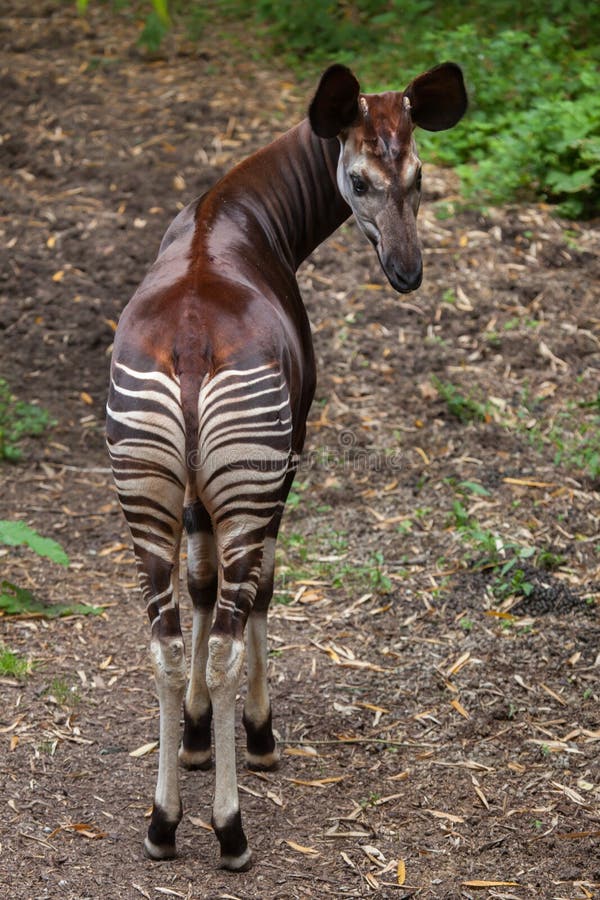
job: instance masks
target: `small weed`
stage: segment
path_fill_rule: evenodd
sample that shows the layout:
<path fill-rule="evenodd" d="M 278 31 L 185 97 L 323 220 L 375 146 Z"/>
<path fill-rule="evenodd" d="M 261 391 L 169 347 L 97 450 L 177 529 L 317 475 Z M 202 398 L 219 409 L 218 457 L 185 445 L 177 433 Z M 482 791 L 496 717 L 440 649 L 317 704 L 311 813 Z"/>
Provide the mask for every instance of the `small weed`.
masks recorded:
<path fill-rule="evenodd" d="M 56 742 L 47 740 L 48 741 L 43 741 L 39 744 L 37 746 L 38 753 L 46 755 L 53 756 L 55 752 L 56 746 Z"/>
<path fill-rule="evenodd" d="M 81 699 L 76 687 L 71 685 L 63 678 L 59 677 L 55 677 L 52 681 L 48 689 L 47 694 L 49 698 L 53 698 L 58 706 L 73 706 L 78 704 Z"/>
<path fill-rule="evenodd" d="M 559 569 L 561 565 L 563 565 L 566 559 L 564 555 L 556 553 L 548 549 L 541 549 L 537 555 L 536 562 L 539 567 L 548 570 L 554 570 Z"/>
<path fill-rule="evenodd" d="M 471 518 L 467 510 L 460 500 L 454 498 L 452 505 L 453 522 L 448 522 L 451 524 L 460 529 L 467 528 L 471 522 Z"/>
<path fill-rule="evenodd" d="M 500 336 L 497 331 L 490 331 L 484 333 L 484 338 L 491 348 L 497 349 L 500 348 L 502 344 Z"/>
<path fill-rule="evenodd" d="M 491 570 L 492 576 L 490 587 L 493 597 L 501 601 L 513 596 L 529 596 L 536 587 L 529 579 L 525 563 L 531 559 L 532 564 L 540 568 L 557 568 L 563 563 L 564 558 L 548 549 L 540 549 L 505 539 L 491 530 L 482 528 L 476 520 L 470 516 L 461 502 L 455 498 L 452 508 L 456 526 L 462 540 L 471 546 L 469 556 L 477 570 Z"/>
<path fill-rule="evenodd" d="M 401 534 L 407 534 L 411 532 L 413 525 L 412 521 L 410 519 L 406 519 L 396 524 L 396 531 Z"/>
<path fill-rule="evenodd" d="M 288 535 L 283 533 L 280 538 L 280 545 L 288 552 L 293 555 L 302 562 L 306 562 L 308 555 L 308 549 L 306 545 L 306 537 L 297 531 Z"/>
<path fill-rule="evenodd" d="M 454 290 L 452 289 L 446 289 L 442 297 L 442 302 L 452 306 L 456 304 L 458 299 Z"/>
<path fill-rule="evenodd" d="M 459 390 L 459 388 L 450 382 L 442 383 L 435 375 L 431 375 L 431 381 L 441 398 L 446 403 L 449 413 L 463 423 L 474 421 L 488 421 L 490 417 L 487 407 L 470 395 L 466 396 Z"/>
<path fill-rule="evenodd" d="M 13 396 L 6 381 L 0 377 L 0 461 L 18 462 L 22 457 L 21 441 L 26 437 L 41 435 L 44 431 L 54 423 L 47 412 L 38 406 L 18 400 Z"/>
<path fill-rule="evenodd" d="M 0 675 L 6 677 L 23 678 L 30 673 L 32 667 L 30 661 L 26 660 L 4 645 L 0 644 Z"/>
<path fill-rule="evenodd" d="M 482 485 L 478 482 L 466 481 L 461 481 L 457 486 L 458 490 L 464 494 L 471 493 L 480 496 L 490 496 L 490 492 Z"/>
<path fill-rule="evenodd" d="M 469 617 L 465 616 L 460 620 L 459 624 L 462 629 L 467 633 L 471 632 L 474 626 L 474 622 Z"/>
<path fill-rule="evenodd" d="M 388 593 L 392 588 L 392 584 L 390 579 L 383 571 L 384 564 L 384 559 L 383 555 L 380 551 L 376 551 L 371 558 L 371 564 L 368 570 L 368 574 L 371 586 L 374 590 L 383 593 Z"/>
<path fill-rule="evenodd" d="M 519 560 L 527 558 L 535 553 L 535 548 L 514 546 L 511 550 L 514 554 L 500 569 L 495 576 L 492 585 L 492 589 L 496 597 L 501 600 L 513 596 L 529 596 L 534 589 L 534 585 L 528 581 L 524 570 L 516 567 Z"/>
<path fill-rule="evenodd" d="M 413 512 L 414 518 L 419 519 L 428 518 L 432 512 L 432 508 L 427 506 L 422 507 L 417 507 Z"/>
<path fill-rule="evenodd" d="M 345 533 L 333 530 L 327 538 L 328 548 L 336 553 L 342 553 L 348 550 L 348 539 Z"/>

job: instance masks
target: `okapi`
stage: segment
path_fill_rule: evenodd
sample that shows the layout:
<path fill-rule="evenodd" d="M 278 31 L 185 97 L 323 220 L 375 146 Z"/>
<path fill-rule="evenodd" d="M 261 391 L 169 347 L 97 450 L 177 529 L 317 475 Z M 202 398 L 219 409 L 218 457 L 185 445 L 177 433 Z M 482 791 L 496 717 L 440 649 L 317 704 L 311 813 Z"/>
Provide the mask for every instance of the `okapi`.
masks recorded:
<path fill-rule="evenodd" d="M 107 414 L 107 439 L 120 503 L 131 532 L 142 594 L 151 623 L 151 651 L 160 709 L 160 743 L 157 787 L 144 851 L 154 860 L 175 856 L 175 831 L 182 817 L 177 758 L 188 769 L 210 769 L 212 723 L 216 769 L 212 824 L 220 845 L 220 865 L 236 872 L 249 868 L 252 856 L 241 823 L 235 761 L 235 701 L 247 639 L 248 689 L 243 711 L 249 768 L 272 769 L 278 762 L 266 676 L 267 612 L 273 590 L 275 544 L 284 506 L 305 438 L 307 417 L 315 389 L 315 364 L 309 322 L 294 274 L 302 261 L 352 214 L 374 248 L 392 288 L 403 294 L 418 289 L 423 275 L 416 223 L 421 193 L 421 166 L 413 136 L 415 125 L 433 132 L 452 128 L 466 112 L 467 100 L 461 69 L 448 61 L 415 78 L 404 91 L 362 95 L 357 79 L 347 67 L 334 64 L 323 74 L 305 120 L 244 161 L 178 214 L 163 238 L 156 261 L 121 316 L 114 342 Z M 186 665 L 178 602 L 180 537 L 184 528 L 187 535 L 187 582 L 193 605 L 190 676 L 186 686 Z M 181 702 L 185 726 L 179 749 Z"/>

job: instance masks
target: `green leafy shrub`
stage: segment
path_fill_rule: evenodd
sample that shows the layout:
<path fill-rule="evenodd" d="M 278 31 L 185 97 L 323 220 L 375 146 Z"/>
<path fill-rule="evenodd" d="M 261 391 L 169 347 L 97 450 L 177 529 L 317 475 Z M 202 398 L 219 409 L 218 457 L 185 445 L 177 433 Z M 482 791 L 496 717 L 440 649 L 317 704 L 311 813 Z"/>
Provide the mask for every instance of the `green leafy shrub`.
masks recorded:
<path fill-rule="evenodd" d="M 463 25 L 433 43 L 440 57 L 456 58 L 463 66 L 471 94 L 470 112 L 465 125 L 444 137 L 420 135 L 420 144 L 430 149 L 443 162 L 457 167 L 468 197 L 491 203 L 538 199 L 560 204 L 560 211 L 571 218 L 595 214 L 600 202 L 600 74 L 595 57 L 573 48 L 566 27 L 546 22 L 535 32 L 506 30 L 486 38 L 471 24 Z"/>
<path fill-rule="evenodd" d="M 588 3 L 562 0 L 534 0 L 525 6 L 509 0 L 463 4 L 453 0 L 442 4 L 425 0 L 393 0 L 384 4 L 370 0 L 349 3 L 335 0 L 258 0 L 255 14 L 267 21 L 276 48 L 305 68 L 307 60 L 315 66 L 336 59 L 354 66 L 372 90 L 384 89 L 411 74 L 445 59 L 453 59 L 463 66 L 470 96 L 469 116 L 459 127 L 441 135 L 419 134 L 419 142 L 425 153 L 458 169 L 467 199 L 480 204 L 535 199 L 559 204 L 560 212 L 573 218 L 595 215 L 600 205 L 600 20 Z M 230 0 L 229 8 L 248 9 L 244 0 Z"/>

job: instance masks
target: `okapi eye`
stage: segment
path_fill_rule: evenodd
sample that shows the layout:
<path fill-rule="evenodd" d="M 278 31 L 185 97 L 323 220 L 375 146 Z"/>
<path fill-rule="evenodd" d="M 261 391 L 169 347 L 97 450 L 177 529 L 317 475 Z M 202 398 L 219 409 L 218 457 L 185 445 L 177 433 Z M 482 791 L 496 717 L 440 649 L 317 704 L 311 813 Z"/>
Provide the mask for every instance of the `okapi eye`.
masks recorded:
<path fill-rule="evenodd" d="M 350 176 L 354 192 L 358 195 L 363 195 L 367 193 L 368 189 L 368 183 L 361 177 L 354 174 Z"/>
<path fill-rule="evenodd" d="M 422 182 L 422 171 L 420 168 L 417 174 L 415 183 L 416 185 L 416 189 L 421 192 Z"/>

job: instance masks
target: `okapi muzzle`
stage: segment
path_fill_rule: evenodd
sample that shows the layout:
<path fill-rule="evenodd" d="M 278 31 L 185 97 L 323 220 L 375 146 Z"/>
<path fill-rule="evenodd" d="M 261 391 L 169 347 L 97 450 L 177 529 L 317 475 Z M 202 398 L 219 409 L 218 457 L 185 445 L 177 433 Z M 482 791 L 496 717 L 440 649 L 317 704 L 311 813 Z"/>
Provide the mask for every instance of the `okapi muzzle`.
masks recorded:
<path fill-rule="evenodd" d="M 153 266 L 123 312 L 114 340 L 107 414 L 107 440 L 120 504 L 130 529 L 143 600 L 151 626 L 151 653 L 160 710 L 158 775 L 145 851 L 154 860 L 176 855 L 175 833 L 182 816 L 178 768 L 209 769 L 215 761 L 215 785 L 212 820 L 223 867 L 238 872 L 250 867 L 253 857 L 242 826 L 236 771 L 235 704 L 245 657 L 249 681 L 242 719 L 246 734 L 246 764 L 253 769 L 271 769 L 279 763 L 267 681 L 267 611 L 272 597 L 276 540 L 285 503 L 303 447 L 316 378 L 311 328 L 294 273 L 303 260 L 352 214 L 371 243 L 391 284 L 399 292 L 415 291 L 422 279 L 422 264 L 416 225 L 421 189 L 421 167 L 413 137 L 415 125 L 434 131 L 452 127 L 463 116 L 467 101 L 460 68 L 447 62 L 413 80 L 404 91 L 364 96 L 353 73 L 338 64 L 325 71 L 305 120 L 234 168 L 203 196 L 184 207 L 166 232 Z M 193 607 L 189 677 L 179 611 L 179 549 L 185 531 L 187 586 Z"/>

